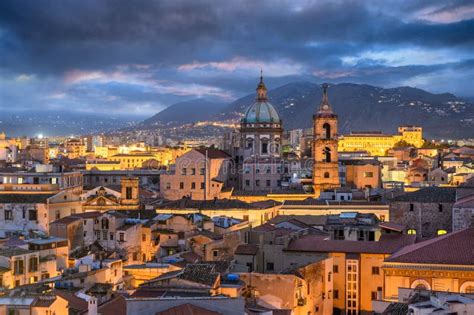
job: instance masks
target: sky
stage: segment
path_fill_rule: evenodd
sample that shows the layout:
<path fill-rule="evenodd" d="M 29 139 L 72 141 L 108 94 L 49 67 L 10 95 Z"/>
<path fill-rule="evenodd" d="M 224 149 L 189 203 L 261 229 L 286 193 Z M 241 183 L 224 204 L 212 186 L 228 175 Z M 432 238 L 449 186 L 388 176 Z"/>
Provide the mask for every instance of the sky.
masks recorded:
<path fill-rule="evenodd" d="M 131 117 L 149 117 L 172 103 L 197 98 L 207 98 L 225 104 L 254 91 L 262 67 L 268 88 L 273 88 L 294 81 L 362 83 L 385 87 L 413 86 L 437 93 L 450 92 L 462 97 L 474 97 L 474 2 L 442 0 L 416 1 L 412 0 L 320 1 L 254 1 L 226 1 L 78 0 L 74 1 L 64 0 L 1 0 L 0 5 L 0 112 L 42 110 L 127 115 Z"/>

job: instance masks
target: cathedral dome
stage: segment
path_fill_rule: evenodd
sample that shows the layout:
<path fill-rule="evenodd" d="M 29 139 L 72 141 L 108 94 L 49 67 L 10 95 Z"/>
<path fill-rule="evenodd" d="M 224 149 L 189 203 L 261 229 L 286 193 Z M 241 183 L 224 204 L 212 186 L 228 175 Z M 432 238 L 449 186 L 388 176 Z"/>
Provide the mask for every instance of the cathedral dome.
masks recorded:
<path fill-rule="evenodd" d="M 281 123 L 280 118 L 275 108 L 269 102 L 265 101 L 258 101 L 251 105 L 247 110 L 243 119 L 243 123 Z"/>
<path fill-rule="evenodd" d="M 261 76 L 259 84 L 257 87 L 257 100 L 253 105 L 248 108 L 242 121 L 244 123 L 281 123 L 280 118 L 276 110 L 273 105 L 268 102 L 267 95 L 267 90 L 263 81 L 263 76 Z"/>

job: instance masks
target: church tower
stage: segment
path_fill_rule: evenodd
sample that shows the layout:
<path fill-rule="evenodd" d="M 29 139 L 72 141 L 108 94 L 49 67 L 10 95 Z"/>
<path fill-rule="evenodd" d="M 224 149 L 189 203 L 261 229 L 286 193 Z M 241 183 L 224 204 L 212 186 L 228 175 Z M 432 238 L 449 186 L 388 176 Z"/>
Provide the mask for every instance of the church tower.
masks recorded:
<path fill-rule="evenodd" d="M 327 91 L 328 89 L 328 84 L 322 84 L 323 92 L 323 97 L 318 111 L 313 117 L 313 133 L 314 137 L 313 144 L 313 186 L 315 193 L 319 193 L 324 190 L 328 189 L 332 189 L 340 186 L 338 163 L 338 154 L 337 150 L 338 146 L 337 133 L 338 116 L 333 112 L 329 103 Z"/>

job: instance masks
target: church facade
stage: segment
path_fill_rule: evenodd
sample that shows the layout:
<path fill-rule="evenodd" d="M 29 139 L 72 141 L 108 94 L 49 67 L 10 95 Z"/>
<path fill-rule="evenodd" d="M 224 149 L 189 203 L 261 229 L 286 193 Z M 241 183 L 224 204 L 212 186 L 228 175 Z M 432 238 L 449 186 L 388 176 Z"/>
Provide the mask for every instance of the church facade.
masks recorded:
<path fill-rule="evenodd" d="M 256 102 L 249 107 L 241 121 L 240 132 L 240 142 L 241 176 L 240 185 L 242 190 L 253 191 L 271 191 L 281 188 L 282 170 L 281 150 L 282 126 L 282 122 L 276 110 L 268 100 L 266 87 L 261 76 L 256 90 L 257 94 Z"/>

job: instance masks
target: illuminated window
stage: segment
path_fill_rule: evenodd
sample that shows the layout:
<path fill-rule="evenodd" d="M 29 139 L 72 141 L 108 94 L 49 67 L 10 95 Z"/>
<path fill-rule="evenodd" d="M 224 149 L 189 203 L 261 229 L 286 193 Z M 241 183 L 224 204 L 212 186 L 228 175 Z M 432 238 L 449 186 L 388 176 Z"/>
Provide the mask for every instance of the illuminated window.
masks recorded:
<path fill-rule="evenodd" d="M 437 235 L 442 235 L 447 234 L 447 231 L 445 230 L 438 230 L 437 233 Z"/>
<path fill-rule="evenodd" d="M 409 229 L 407 232 L 407 234 L 412 235 L 416 235 L 416 230 L 414 229 Z"/>

